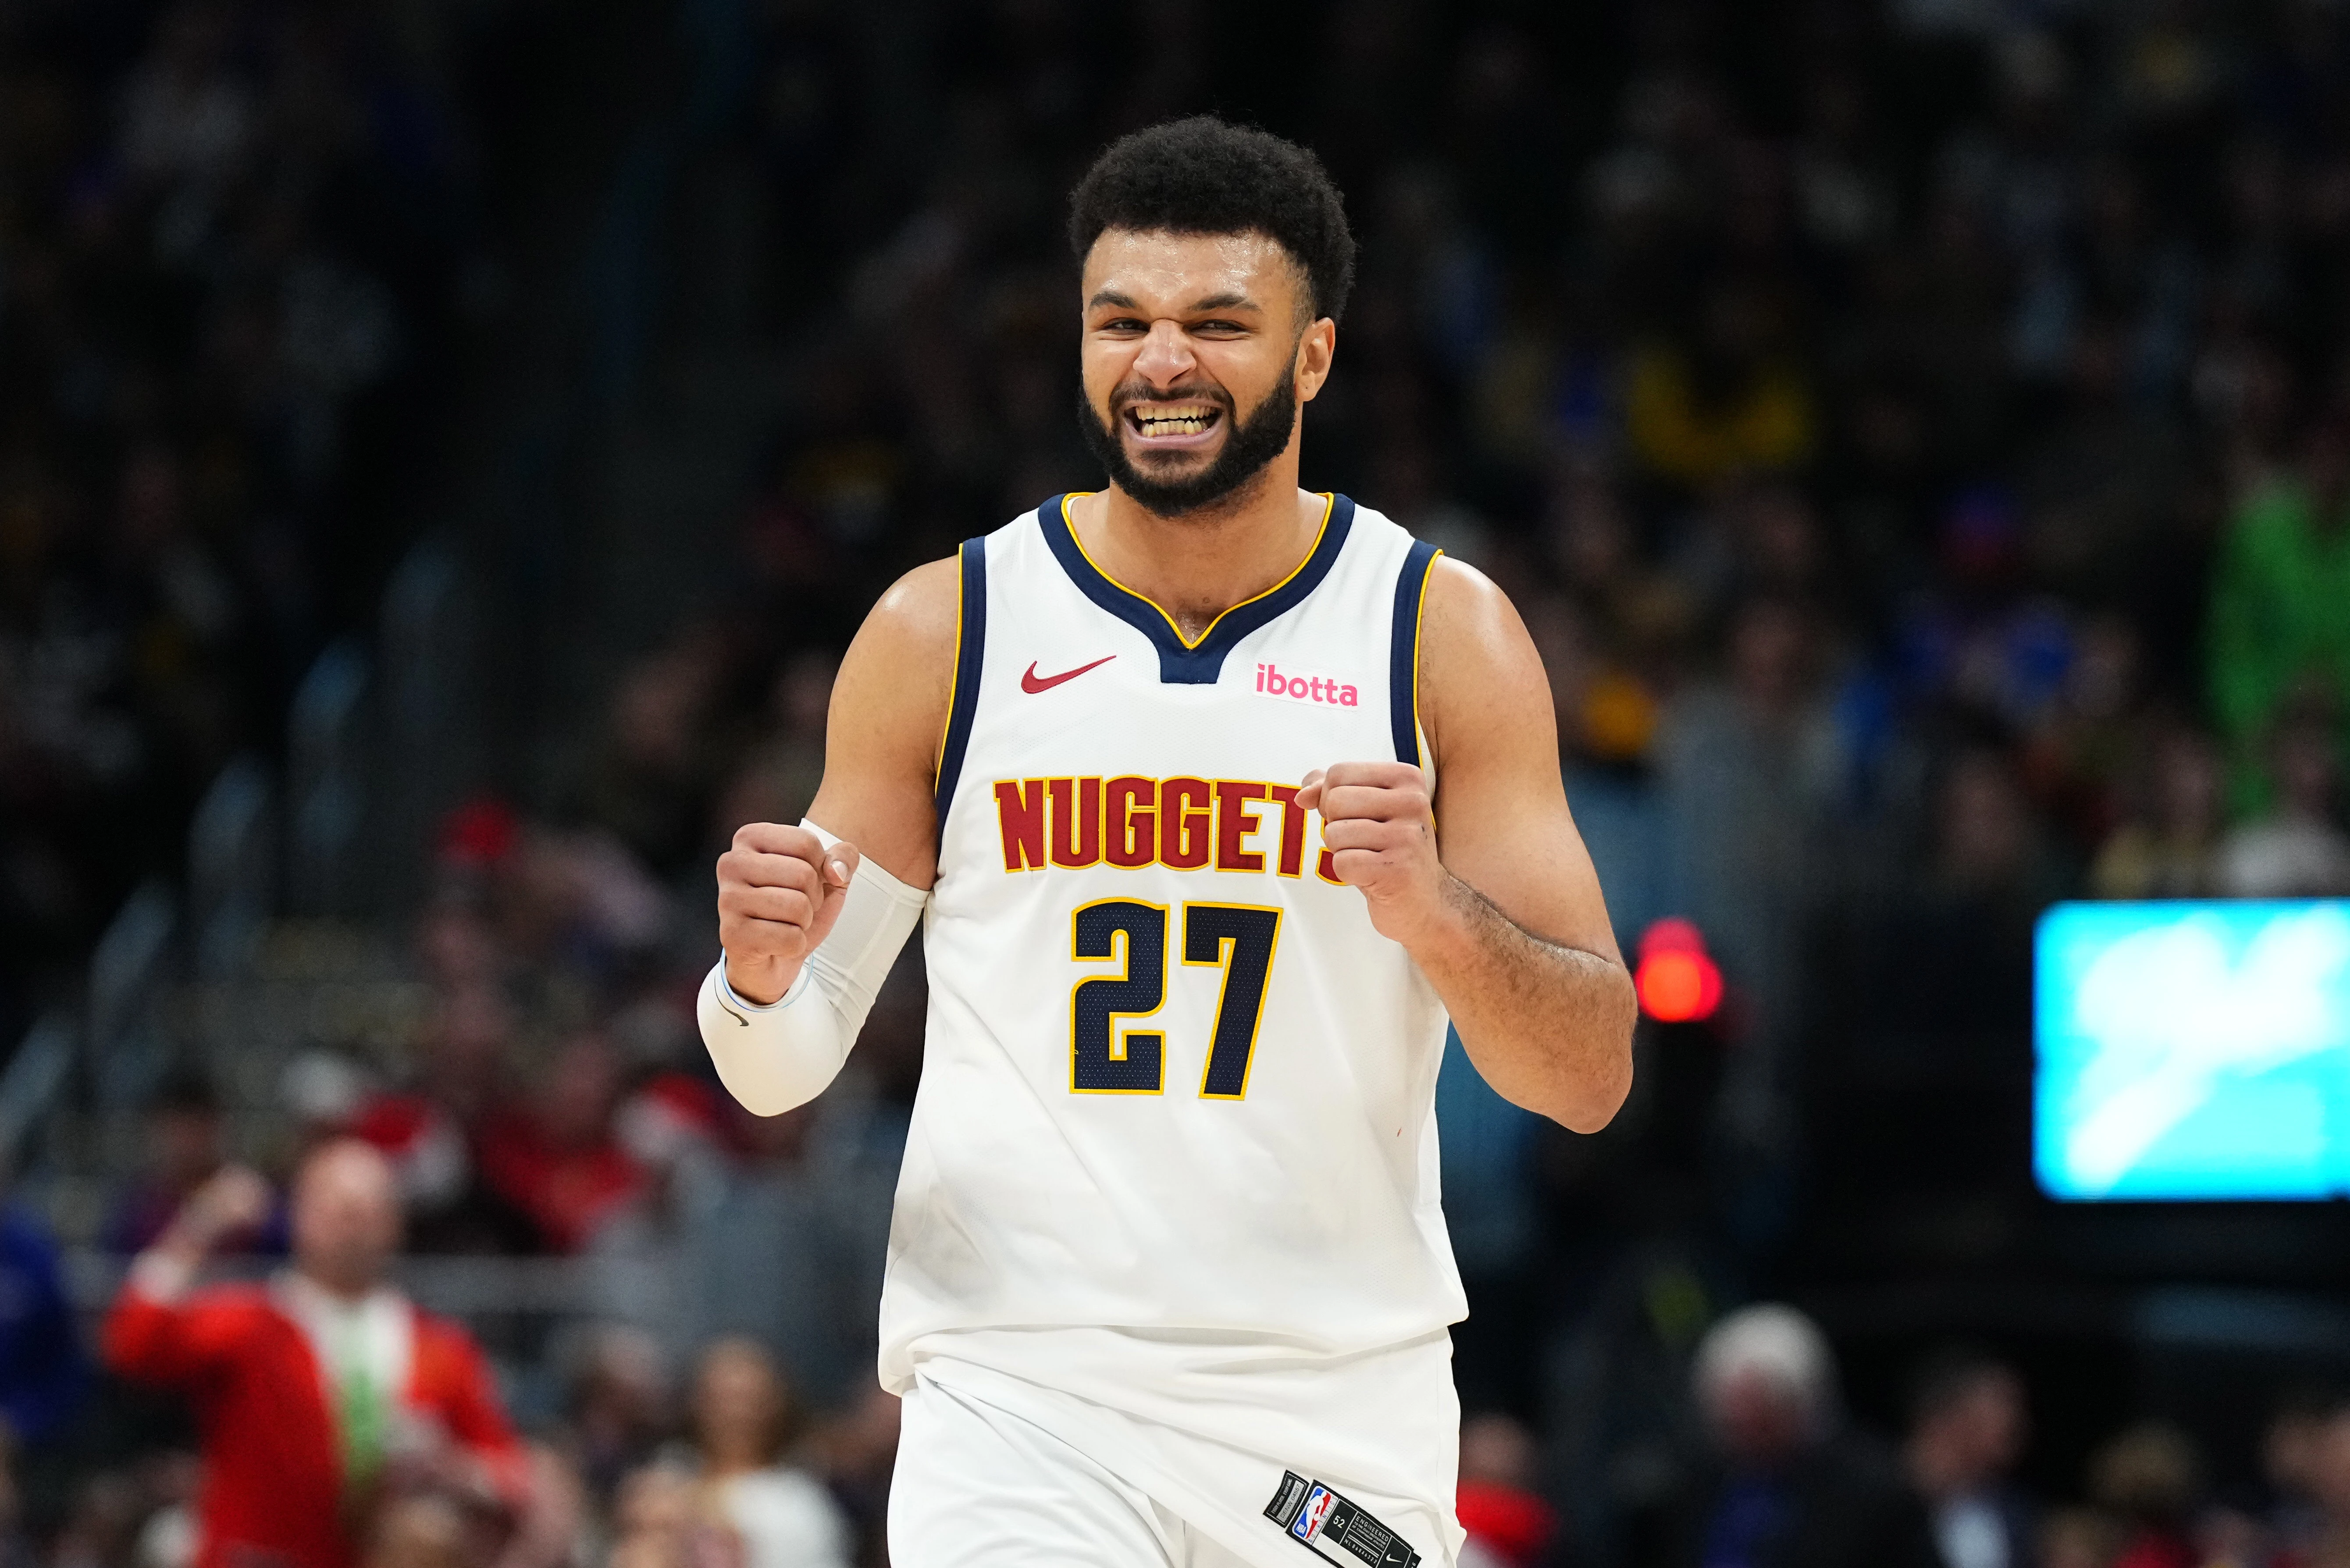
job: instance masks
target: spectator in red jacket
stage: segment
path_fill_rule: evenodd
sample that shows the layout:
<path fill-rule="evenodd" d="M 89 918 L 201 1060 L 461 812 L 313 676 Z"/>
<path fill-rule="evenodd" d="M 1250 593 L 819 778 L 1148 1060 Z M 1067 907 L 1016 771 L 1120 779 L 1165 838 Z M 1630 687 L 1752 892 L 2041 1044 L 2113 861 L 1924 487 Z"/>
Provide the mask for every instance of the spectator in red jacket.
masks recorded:
<path fill-rule="evenodd" d="M 504 1416 L 483 1356 L 463 1328 L 420 1311 L 384 1279 L 400 1243 L 400 1214 L 392 1167 L 373 1147 L 350 1138 L 321 1146 L 296 1173 L 291 1201 L 292 1266 L 264 1283 L 192 1288 L 195 1273 L 216 1245 L 267 1216 L 270 1189 L 252 1171 L 231 1167 L 200 1188 L 153 1246 L 140 1255 L 104 1329 L 105 1359 L 123 1377 L 183 1392 L 195 1407 L 203 1458 L 197 1568 L 268 1562 L 292 1568 L 351 1568 L 376 1545 L 379 1522 L 411 1517 L 416 1499 L 432 1498 L 488 1537 L 500 1533 L 527 1501 L 529 1460 Z"/>

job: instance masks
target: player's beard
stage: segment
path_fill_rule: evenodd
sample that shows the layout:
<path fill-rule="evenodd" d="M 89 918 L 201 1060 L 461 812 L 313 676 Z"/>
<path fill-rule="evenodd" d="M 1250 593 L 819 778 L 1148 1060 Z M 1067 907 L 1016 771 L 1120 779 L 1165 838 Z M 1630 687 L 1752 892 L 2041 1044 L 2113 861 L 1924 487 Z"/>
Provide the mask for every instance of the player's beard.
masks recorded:
<path fill-rule="evenodd" d="M 1293 379 L 1284 374 L 1245 420 L 1237 419 L 1227 400 L 1210 400 L 1222 402 L 1229 431 L 1225 442 L 1207 466 L 1182 479 L 1160 480 L 1142 471 L 1129 459 L 1122 441 L 1123 413 L 1113 415 L 1114 423 L 1105 423 L 1080 387 L 1078 400 L 1080 427 L 1087 444 L 1113 483 L 1149 513 L 1171 519 L 1211 507 L 1249 486 L 1288 445 L 1295 426 L 1297 405 Z M 1197 393 L 1170 393 L 1165 401 L 1194 397 Z"/>

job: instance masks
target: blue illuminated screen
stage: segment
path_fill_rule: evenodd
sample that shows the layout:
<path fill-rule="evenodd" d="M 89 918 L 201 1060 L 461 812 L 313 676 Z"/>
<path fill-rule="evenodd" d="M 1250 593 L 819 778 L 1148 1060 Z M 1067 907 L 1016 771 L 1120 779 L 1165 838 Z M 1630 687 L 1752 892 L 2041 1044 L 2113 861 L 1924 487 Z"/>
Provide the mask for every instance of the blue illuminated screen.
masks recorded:
<path fill-rule="evenodd" d="M 2036 934 L 2034 1164 L 2042 1189 L 2064 1199 L 2308 1199 L 2350 1194 L 2350 901 L 2068 902 L 2043 915 Z"/>

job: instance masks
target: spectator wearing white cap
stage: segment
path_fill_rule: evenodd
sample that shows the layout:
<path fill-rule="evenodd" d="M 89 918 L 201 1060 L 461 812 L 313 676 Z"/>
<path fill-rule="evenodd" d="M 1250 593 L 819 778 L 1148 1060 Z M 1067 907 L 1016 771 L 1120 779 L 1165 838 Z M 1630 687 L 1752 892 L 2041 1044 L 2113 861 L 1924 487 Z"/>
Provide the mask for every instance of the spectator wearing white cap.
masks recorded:
<path fill-rule="evenodd" d="M 1693 1390 L 1713 1449 L 1711 1461 L 1660 1520 L 1660 1561 L 1688 1568 L 1941 1568 L 1924 1508 L 1887 1450 L 1843 1422 L 1832 1351 L 1818 1326 L 1791 1306 L 1768 1303 L 1742 1308 L 1718 1322 L 1700 1343 L 1694 1363 Z"/>

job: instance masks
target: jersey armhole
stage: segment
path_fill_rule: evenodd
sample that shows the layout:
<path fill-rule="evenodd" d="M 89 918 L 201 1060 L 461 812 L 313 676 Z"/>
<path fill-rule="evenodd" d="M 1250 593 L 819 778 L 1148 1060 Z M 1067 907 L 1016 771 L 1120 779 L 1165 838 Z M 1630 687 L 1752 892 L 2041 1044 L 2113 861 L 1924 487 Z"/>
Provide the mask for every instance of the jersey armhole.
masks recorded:
<path fill-rule="evenodd" d="M 939 748 L 935 779 L 935 808 L 941 838 L 964 759 L 975 715 L 985 641 L 986 618 L 985 539 L 972 537 L 961 545 L 956 637 L 956 658 L 951 678 L 949 709 Z"/>
<path fill-rule="evenodd" d="M 1393 610 L 1389 685 L 1392 740 L 1398 760 L 1412 766 L 1424 766 L 1419 700 L 1419 643 L 1427 583 L 1435 559 L 1442 552 L 1426 541 L 1413 541 L 1398 577 Z"/>

